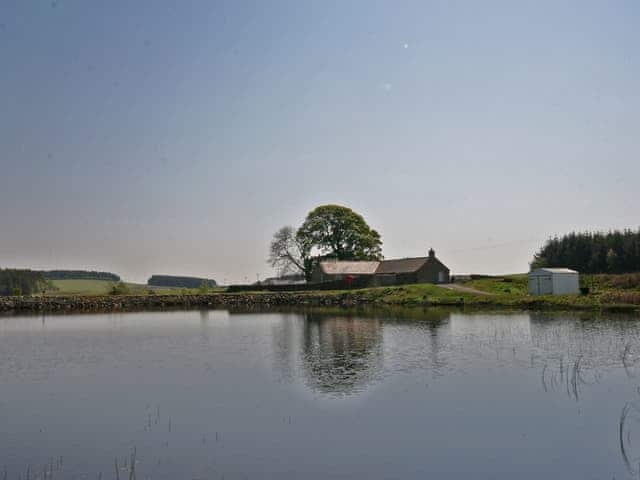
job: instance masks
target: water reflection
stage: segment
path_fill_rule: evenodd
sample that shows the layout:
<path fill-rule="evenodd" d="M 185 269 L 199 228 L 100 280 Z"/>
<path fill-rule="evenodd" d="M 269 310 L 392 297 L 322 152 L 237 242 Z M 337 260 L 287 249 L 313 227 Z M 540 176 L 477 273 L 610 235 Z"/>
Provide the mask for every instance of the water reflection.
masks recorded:
<path fill-rule="evenodd" d="M 375 318 L 343 317 L 310 313 L 305 315 L 303 322 L 302 362 L 308 385 L 314 390 L 327 393 L 346 394 L 361 390 L 374 380 L 381 370 L 383 364 L 382 331 L 381 321 Z"/>
<path fill-rule="evenodd" d="M 499 314 L 431 309 L 332 310 L 294 312 L 229 312 L 215 311 L 63 316 L 0 318 L 0 382 L 4 387 L 0 407 L 0 449 L 11 479 L 24 475 L 29 465 L 43 465 L 49 458 L 64 455 L 67 477 L 113 471 L 113 460 L 138 449 L 140 465 L 139 478 L 259 478 L 264 471 L 271 478 L 326 478 L 308 474 L 308 464 L 337 465 L 326 477 L 341 478 L 392 478 L 410 467 L 408 478 L 436 478 L 443 472 L 454 472 L 449 478 L 468 478 L 473 468 L 482 478 L 514 478 L 514 470 L 526 472 L 518 478 L 638 478 L 640 467 L 640 321 L 631 317 L 527 313 Z M 83 448 L 99 435 L 100 449 Z M 281 470 L 281 458 L 287 458 L 290 476 Z M 430 451 L 429 463 L 424 460 L 425 447 Z"/>
<path fill-rule="evenodd" d="M 637 434 L 640 427 L 640 406 L 635 402 L 630 402 L 625 404 L 622 410 L 619 423 L 619 441 L 621 454 L 624 462 L 630 475 L 635 476 L 640 476 L 640 445 L 634 434 Z"/>
<path fill-rule="evenodd" d="M 340 311 L 315 311 L 295 316 L 296 322 L 289 317 L 274 329 L 274 350 L 277 366 L 283 380 L 292 381 L 299 366 L 306 385 L 315 392 L 336 396 L 352 395 L 361 392 L 384 377 L 389 371 L 410 371 L 417 368 L 428 368 L 436 376 L 446 365 L 446 346 L 451 310 L 388 309 L 375 312 L 365 310 L 356 312 Z M 390 333 L 387 349 L 384 342 L 385 330 Z"/>

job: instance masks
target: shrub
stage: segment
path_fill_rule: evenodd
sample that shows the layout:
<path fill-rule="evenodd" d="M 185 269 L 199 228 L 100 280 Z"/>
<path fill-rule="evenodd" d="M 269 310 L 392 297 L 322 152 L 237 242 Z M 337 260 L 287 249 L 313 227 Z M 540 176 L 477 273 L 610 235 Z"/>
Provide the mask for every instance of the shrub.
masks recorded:
<path fill-rule="evenodd" d="M 628 273 L 630 274 L 612 275 L 610 281 L 612 286 L 618 288 L 629 289 L 640 288 L 640 273 Z"/>
<path fill-rule="evenodd" d="M 209 291 L 209 285 L 207 281 L 203 280 L 200 285 L 198 289 L 198 293 L 202 295 L 207 294 Z"/>
<path fill-rule="evenodd" d="M 640 305 L 640 292 L 621 292 L 611 291 L 602 295 L 601 299 L 603 303 L 612 303 L 627 304 Z"/>
<path fill-rule="evenodd" d="M 117 284 L 113 285 L 113 286 L 110 293 L 112 295 L 126 295 L 130 294 L 130 290 L 128 286 L 124 283 L 122 282 L 118 282 Z"/>

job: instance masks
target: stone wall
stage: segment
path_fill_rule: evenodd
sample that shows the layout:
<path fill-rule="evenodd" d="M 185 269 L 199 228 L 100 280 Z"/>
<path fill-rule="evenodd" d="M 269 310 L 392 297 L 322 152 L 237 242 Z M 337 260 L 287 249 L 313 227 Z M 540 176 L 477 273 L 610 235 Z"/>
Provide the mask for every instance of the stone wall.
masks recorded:
<path fill-rule="evenodd" d="M 116 311 L 155 310 L 178 308 L 185 309 L 214 308 L 219 307 L 290 306 L 307 306 L 356 305 L 368 302 L 363 296 L 350 294 L 338 295 L 328 295 L 290 292 L 214 294 L 200 295 L 156 295 L 134 296 L 81 296 L 47 297 L 28 296 L 12 297 L 0 297 L 0 312 L 33 312 Z"/>

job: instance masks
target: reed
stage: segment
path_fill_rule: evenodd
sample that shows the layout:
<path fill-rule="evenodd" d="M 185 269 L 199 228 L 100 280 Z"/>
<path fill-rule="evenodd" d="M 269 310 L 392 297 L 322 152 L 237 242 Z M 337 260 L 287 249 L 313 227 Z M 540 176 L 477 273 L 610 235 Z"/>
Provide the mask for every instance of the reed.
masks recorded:
<path fill-rule="evenodd" d="M 136 478 L 136 469 L 135 471 L 136 465 L 136 457 L 137 451 L 135 446 L 132 454 L 131 455 L 130 463 L 129 476 L 129 480 L 135 480 Z"/>

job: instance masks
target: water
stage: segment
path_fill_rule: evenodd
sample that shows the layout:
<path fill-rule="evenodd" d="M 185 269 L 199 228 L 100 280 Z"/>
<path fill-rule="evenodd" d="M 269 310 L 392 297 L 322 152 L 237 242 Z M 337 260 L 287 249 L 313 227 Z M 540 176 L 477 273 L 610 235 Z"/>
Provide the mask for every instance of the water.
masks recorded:
<path fill-rule="evenodd" d="M 640 318 L 537 314 L 472 314 L 438 310 L 367 313 L 230 313 L 223 311 L 0 317 L 0 479 L 53 478 L 116 478 L 116 460 L 121 480 L 129 478 L 134 449 L 136 479 L 354 478 L 605 479 L 638 478 L 640 458 Z"/>

